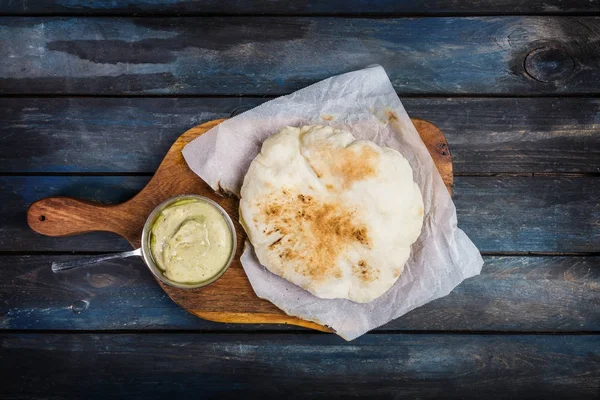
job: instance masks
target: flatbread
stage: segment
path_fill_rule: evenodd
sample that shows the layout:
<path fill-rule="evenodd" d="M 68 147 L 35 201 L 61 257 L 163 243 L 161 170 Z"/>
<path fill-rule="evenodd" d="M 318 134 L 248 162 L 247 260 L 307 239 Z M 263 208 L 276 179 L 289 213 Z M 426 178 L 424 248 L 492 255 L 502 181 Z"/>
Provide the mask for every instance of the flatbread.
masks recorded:
<path fill-rule="evenodd" d="M 423 219 L 423 203 L 420 191 L 413 179 L 411 167 L 401 154 L 392 149 L 380 147 L 370 141 L 356 140 L 350 132 L 325 126 L 305 126 L 300 128 L 287 127 L 264 142 L 260 153 L 253 161 L 245 177 L 241 191 L 240 220 L 261 264 L 272 272 L 322 298 L 343 298 L 362 303 L 369 302 L 385 293 L 398 279 L 410 254 L 410 247 L 420 235 Z"/>

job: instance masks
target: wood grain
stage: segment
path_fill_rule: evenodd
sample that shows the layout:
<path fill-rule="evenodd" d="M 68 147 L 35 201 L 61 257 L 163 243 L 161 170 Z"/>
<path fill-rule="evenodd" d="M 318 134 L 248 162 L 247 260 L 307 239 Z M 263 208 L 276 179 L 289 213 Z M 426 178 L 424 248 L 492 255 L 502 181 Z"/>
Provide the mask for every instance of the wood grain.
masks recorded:
<path fill-rule="evenodd" d="M 3 359 L 1 370 L 4 378 L 0 396 L 32 399 L 46 398 L 51 391 L 53 397 L 118 398 L 139 399 L 160 398 L 178 395 L 226 398 L 335 398 L 348 396 L 376 398 L 394 397 L 428 399 L 450 398 L 465 399 L 554 398 L 583 400 L 597 399 L 600 392 L 600 335 L 429 335 L 425 334 L 366 335 L 349 344 L 332 335 L 312 334 L 175 334 L 78 334 L 1 334 L 0 342 Z"/>
<path fill-rule="evenodd" d="M 193 1 L 189 0 L 157 0 L 141 2 L 138 0 L 100 1 L 78 0 L 29 0 L 25 1 L 10 1 L 2 6 L 2 13 L 6 15 L 56 14 L 67 15 L 86 13 L 84 15 L 116 15 L 171 14 L 182 15 L 215 14 L 237 14 L 332 15 L 338 14 L 351 15 L 376 15 L 387 16 L 395 14 L 419 15 L 428 14 L 493 14 L 504 13 L 513 15 L 524 14 L 597 13 L 598 9 L 594 1 L 558 0 L 533 0 L 525 2 L 518 0 L 468 0 L 464 1 L 446 0 L 428 0 L 417 2 L 409 0 L 342 0 L 332 1 L 302 0 L 259 2 L 253 2 L 241 0 L 233 0 L 226 3 L 218 0 Z"/>
<path fill-rule="evenodd" d="M 482 252 L 499 252 L 520 253 L 535 252 L 552 253 L 597 252 L 600 239 L 600 228 L 597 223 L 600 218 L 600 188 L 597 177 L 541 176 L 516 177 L 510 176 L 460 176 L 455 178 L 453 199 L 457 208 L 459 227 L 465 231 Z M 150 177 L 128 176 L 0 176 L 0 231 L 0 252 L 43 252 L 47 251 L 88 252 L 108 252 L 132 249 L 128 243 L 114 234 L 91 233 L 83 235 L 56 238 L 43 236 L 31 231 L 26 222 L 27 207 L 38 199 L 51 196 L 81 197 L 87 200 L 112 203 L 120 203 L 132 197 L 148 183 Z"/>
<path fill-rule="evenodd" d="M 396 90 L 404 94 L 494 94 L 513 95 L 568 94 L 592 94 L 600 91 L 600 65 L 597 58 L 600 17 L 512 17 L 355 19 L 302 17 L 214 18 L 43 18 L 9 17 L 0 18 L 0 29 L 5 57 L 0 58 L 0 94 L 157 95 L 273 95 L 289 93 L 330 76 L 362 68 L 377 63 L 386 69 Z"/>
<path fill-rule="evenodd" d="M 222 121 L 214 120 L 190 129 L 179 137 L 169 150 L 154 176 L 141 192 L 125 203 L 111 206 L 96 205 L 66 197 L 54 197 L 37 201 L 30 206 L 27 215 L 28 224 L 36 232 L 49 236 L 66 236 L 93 231 L 113 232 L 125 238 L 135 248 L 139 248 L 142 229 L 147 217 L 156 206 L 168 198 L 185 193 L 195 193 L 207 196 L 218 202 L 232 217 L 238 236 L 238 246 L 234 262 L 220 279 L 205 288 L 184 290 L 160 284 L 174 301 L 190 312 L 202 318 L 220 322 L 253 323 L 287 323 L 324 331 L 328 329 L 312 322 L 288 316 L 271 303 L 256 296 L 244 272 L 239 259 L 242 253 L 245 240 L 244 232 L 238 221 L 238 203 L 236 199 L 220 197 L 203 181 L 189 169 L 181 153 L 184 146 Z M 439 129 L 427 121 L 414 121 L 450 193 L 452 192 L 452 161 L 446 140 Z"/>
<path fill-rule="evenodd" d="M 417 98 L 401 98 L 411 116 L 432 121 L 444 131 L 452 149 L 456 177 L 455 194 L 459 223 L 484 252 L 598 252 L 600 145 L 598 0 L 464 0 L 245 1 L 185 0 L 7 0 L 0 7 L 0 15 L 32 13 L 36 18 L 0 18 L 0 189 L 0 329 L 59 330 L 67 332 L 26 334 L 13 331 L 0 335 L 0 398 L 162 398 L 168 396 L 242 398 L 335 397 L 496 399 L 501 398 L 597 399 L 600 395 L 599 335 L 581 334 L 599 331 L 599 256 L 488 256 L 482 274 L 461 284 L 450 295 L 419 308 L 373 333 L 347 344 L 332 335 L 311 334 L 296 326 L 221 324 L 196 318 L 173 303 L 138 260 L 126 260 L 54 276 L 47 267 L 52 260 L 80 257 L 60 253 L 126 250 L 131 245 L 113 233 L 96 233 L 58 238 L 34 234 L 25 223 L 26 208 L 38 198 L 63 195 L 116 204 L 128 200 L 148 183 L 165 153 L 180 133 L 204 120 L 220 119 L 328 76 L 378 62 L 385 66 L 398 92 Z M 302 17 L 264 18 L 201 18 L 203 14 L 370 15 L 378 19 Z M 110 18 L 134 13 L 189 15 L 185 18 Z M 41 14 L 104 15 L 100 18 L 45 18 Z M 541 177 L 538 173 L 586 173 L 587 177 Z M 508 13 L 512 16 L 456 18 L 463 14 Z M 596 17 L 542 17 L 538 15 L 566 13 Z M 128 335 L 94 330 L 134 330 Z M 498 173 L 535 175 L 530 177 L 494 176 Z M 46 98 L 21 98 L 28 94 L 50 95 Z M 536 13 L 536 17 L 514 17 L 523 13 Z M 415 13 L 418 18 L 396 18 Z"/>
<path fill-rule="evenodd" d="M 254 98 L 0 98 L 0 173 L 132 173 L 150 174 L 154 172 L 171 145 L 182 132 L 203 121 L 228 117 L 257 106 L 268 99 Z M 595 98 L 403 98 L 402 102 L 411 116 L 434 122 L 443 131 L 452 149 L 455 174 L 512 173 L 600 173 L 600 100 Z"/>
<path fill-rule="evenodd" d="M 23 256 L 0 256 L 0 298 L 8 300 L 0 303 L 0 329 L 25 330 L 142 330 L 239 331 L 289 330 L 298 328 L 282 325 L 219 324 L 194 317 L 170 300 L 138 258 L 108 262 L 90 269 L 75 270 L 61 274 L 53 274 L 49 267 L 52 261 L 76 259 L 81 255 L 53 256 L 40 254 Z M 443 331 L 475 332 L 482 331 L 509 332 L 600 332 L 600 257 L 487 256 L 481 275 L 467 280 L 452 291 L 450 295 L 427 304 L 382 327 L 378 331 Z"/>
<path fill-rule="evenodd" d="M 540 179 L 525 178 L 505 179 L 488 179 L 484 177 L 472 177 L 462 181 L 460 192 L 456 191 L 454 199 L 456 204 L 459 223 L 482 251 L 511 251 L 524 241 L 528 243 L 522 250 L 543 252 L 549 250 L 559 252 L 598 252 L 600 240 L 600 210 L 598 177 L 578 178 L 551 177 Z M 526 191 L 530 194 L 526 196 L 519 195 Z M 565 235 L 556 235 L 561 231 Z"/>

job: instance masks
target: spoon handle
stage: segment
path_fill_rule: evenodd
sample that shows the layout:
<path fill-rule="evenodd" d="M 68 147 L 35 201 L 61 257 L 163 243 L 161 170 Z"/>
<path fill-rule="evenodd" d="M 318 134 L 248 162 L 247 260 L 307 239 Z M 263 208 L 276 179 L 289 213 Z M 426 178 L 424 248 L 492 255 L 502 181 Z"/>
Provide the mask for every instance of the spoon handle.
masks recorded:
<path fill-rule="evenodd" d="M 51 266 L 53 272 L 55 273 L 71 269 L 90 265 L 113 259 L 124 258 L 135 256 L 141 256 L 141 249 L 138 249 L 126 252 L 106 254 L 102 255 L 92 256 L 84 258 L 61 262 L 53 262 Z"/>

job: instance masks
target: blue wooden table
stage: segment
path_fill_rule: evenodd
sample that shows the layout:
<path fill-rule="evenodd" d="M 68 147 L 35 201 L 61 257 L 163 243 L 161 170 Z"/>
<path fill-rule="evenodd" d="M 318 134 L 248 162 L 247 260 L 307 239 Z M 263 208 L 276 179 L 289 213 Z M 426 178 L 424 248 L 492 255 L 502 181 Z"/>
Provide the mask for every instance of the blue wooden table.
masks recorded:
<path fill-rule="evenodd" d="M 163 0 L 6 0 L 0 3 L 0 332 L 1 398 L 64 398 L 248 397 L 359 396 L 410 398 L 554 398 L 597 399 L 600 395 L 600 6 L 598 1 L 533 0 L 341 1 L 293 0 L 286 2 Z M 482 274 L 463 283 L 447 297 L 434 301 L 348 344 L 336 336 L 287 326 L 218 324 L 197 319 L 172 303 L 139 260 L 130 259 L 53 276 L 50 262 L 130 248 L 122 238 L 99 232 L 66 238 L 45 238 L 29 230 L 24 213 L 34 200 L 63 194 L 108 203 L 126 201 L 146 184 L 172 142 L 186 129 L 208 120 L 227 117 L 330 76 L 376 63 L 384 66 L 411 116 L 430 120 L 445 132 L 455 161 L 454 195 L 460 227 L 472 238 L 486 259 Z"/>

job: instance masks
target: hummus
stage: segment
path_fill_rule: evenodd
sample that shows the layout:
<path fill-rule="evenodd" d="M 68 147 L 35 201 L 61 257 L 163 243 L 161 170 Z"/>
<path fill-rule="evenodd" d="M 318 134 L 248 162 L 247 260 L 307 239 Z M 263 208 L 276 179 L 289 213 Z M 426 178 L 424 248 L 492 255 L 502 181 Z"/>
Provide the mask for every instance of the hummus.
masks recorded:
<path fill-rule="evenodd" d="M 195 199 L 184 199 L 174 203 L 163 210 L 156 220 L 151 230 L 150 246 L 152 255 L 156 264 L 167 278 L 180 283 L 196 283 L 209 280 L 219 273 L 226 265 L 233 250 L 233 240 L 232 233 L 226 220 L 219 210 L 209 203 Z"/>

